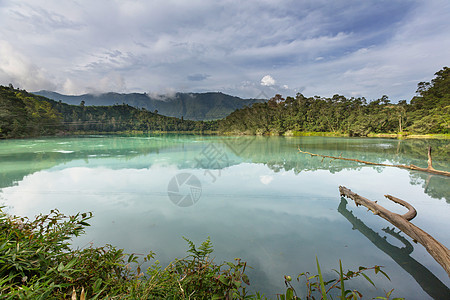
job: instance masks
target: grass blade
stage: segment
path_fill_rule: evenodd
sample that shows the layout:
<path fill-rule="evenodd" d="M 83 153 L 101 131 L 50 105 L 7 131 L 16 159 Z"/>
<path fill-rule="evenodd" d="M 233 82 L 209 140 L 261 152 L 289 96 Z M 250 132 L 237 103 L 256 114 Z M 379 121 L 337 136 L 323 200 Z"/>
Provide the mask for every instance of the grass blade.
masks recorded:
<path fill-rule="evenodd" d="M 341 295 L 341 300 L 345 300 L 345 294 L 344 279 L 343 275 L 342 264 L 341 260 L 339 260 L 340 264 L 340 274 L 339 272 L 340 277 L 340 281 Z"/>
<path fill-rule="evenodd" d="M 316 260 L 318 272 L 320 284 L 322 296 L 322 299 L 327 300 L 326 291 L 322 274 L 320 268 L 320 267 L 317 256 L 316 255 Z"/>
<path fill-rule="evenodd" d="M 360 274 L 363 275 L 375 288 L 375 285 L 371 279 L 366 275 L 363 273 Z"/>

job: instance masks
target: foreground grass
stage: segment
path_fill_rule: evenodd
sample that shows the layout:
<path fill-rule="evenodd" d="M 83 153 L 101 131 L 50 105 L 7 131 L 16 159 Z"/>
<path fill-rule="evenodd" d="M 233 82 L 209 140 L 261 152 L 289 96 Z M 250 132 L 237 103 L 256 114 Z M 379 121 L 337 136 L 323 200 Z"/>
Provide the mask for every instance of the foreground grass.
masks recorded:
<path fill-rule="evenodd" d="M 90 225 L 86 222 L 92 217 L 92 213 L 84 213 L 71 216 L 65 216 L 55 209 L 49 215 L 39 215 L 33 220 L 9 215 L 3 212 L 0 206 L 0 299 L 226 299 L 267 299 L 259 293 L 250 294 L 247 289 L 251 282 L 246 274 L 247 264 L 239 259 L 219 264 L 214 263 L 210 255 L 214 251 L 209 238 L 198 247 L 188 240 L 188 256 L 182 259 L 176 259 L 164 268 L 156 260 L 144 273 L 141 269 L 142 264 L 154 259 L 153 251 L 139 259 L 135 254 L 125 254 L 122 250 L 110 245 L 72 250 L 69 240 L 84 233 L 84 227 Z M 337 295 L 342 299 L 358 299 L 363 296 L 359 291 L 346 289 L 344 282 L 358 276 L 364 277 L 373 285 L 372 281 L 364 272 L 372 270 L 389 278 L 378 266 L 370 268 L 360 267 L 358 271 L 343 272 L 341 263 L 336 278 L 325 282 L 317 260 L 318 275 L 311 276 L 307 273 L 298 274 L 297 281 L 306 284 L 305 299 L 328 299 L 331 294 Z M 300 299 L 292 284 L 292 277 L 285 276 L 286 292 L 277 295 L 277 299 Z M 391 291 L 378 299 L 389 299 Z"/>

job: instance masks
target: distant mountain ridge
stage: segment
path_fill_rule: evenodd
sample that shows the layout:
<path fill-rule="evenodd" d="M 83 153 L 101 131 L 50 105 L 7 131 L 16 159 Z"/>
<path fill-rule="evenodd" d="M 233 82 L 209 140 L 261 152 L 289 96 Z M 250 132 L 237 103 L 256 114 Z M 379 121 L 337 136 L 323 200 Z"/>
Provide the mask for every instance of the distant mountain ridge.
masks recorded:
<path fill-rule="evenodd" d="M 255 103 L 265 102 L 268 100 L 262 99 L 243 99 L 218 92 L 196 93 L 177 93 L 173 96 L 169 96 L 153 97 L 145 93 L 134 93 L 124 94 L 111 92 L 97 95 L 91 94 L 87 94 L 75 96 L 69 95 L 65 95 L 54 92 L 42 90 L 32 94 L 43 96 L 56 101 L 60 100 L 65 103 L 73 105 L 78 105 L 84 100 L 85 105 L 104 106 L 108 106 L 116 104 L 127 104 L 139 108 L 144 108 L 150 111 L 158 110 L 158 114 L 191 120 L 212 120 L 224 118 L 237 109 L 240 109 L 246 106 L 250 106 Z"/>

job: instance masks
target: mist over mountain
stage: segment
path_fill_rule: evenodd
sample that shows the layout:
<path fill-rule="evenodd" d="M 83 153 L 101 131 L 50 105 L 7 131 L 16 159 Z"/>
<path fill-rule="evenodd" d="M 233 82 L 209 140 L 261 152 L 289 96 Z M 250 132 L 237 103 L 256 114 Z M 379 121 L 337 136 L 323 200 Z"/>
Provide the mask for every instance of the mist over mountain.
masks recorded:
<path fill-rule="evenodd" d="M 178 93 L 168 96 L 154 96 L 144 93 L 135 93 L 123 94 L 119 93 L 89 94 L 79 95 L 75 96 L 71 95 L 65 95 L 54 92 L 42 90 L 33 93 L 56 101 L 60 100 L 65 103 L 73 105 L 79 105 L 83 100 L 85 105 L 106 106 L 117 104 L 127 104 L 139 108 L 144 108 L 151 111 L 157 110 L 159 114 L 192 120 L 211 120 L 224 118 L 237 109 L 252 105 L 254 103 L 258 103 L 268 101 L 264 99 L 243 99 L 218 92 L 198 93 Z"/>

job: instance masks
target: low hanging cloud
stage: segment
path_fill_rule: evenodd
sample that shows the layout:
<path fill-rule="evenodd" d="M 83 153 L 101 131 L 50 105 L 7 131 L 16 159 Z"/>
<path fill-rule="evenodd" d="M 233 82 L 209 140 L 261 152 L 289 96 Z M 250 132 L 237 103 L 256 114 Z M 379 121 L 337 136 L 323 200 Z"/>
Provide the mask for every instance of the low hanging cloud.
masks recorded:
<path fill-rule="evenodd" d="M 100 78 L 92 78 L 89 82 L 85 81 L 81 81 L 76 79 L 67 78 L 63 84 L 61 89 L 63 93 L 70 95 L 76 95 L 88 93 L 93 94 L 99 94 L 109 92 L 115 92 L 120 93 L 128 91 L 125 78 L 117 72 L 111 72 Z M 84 88 L 80 90 L 80 86 L 84 86 Z"/>
<path fill-rule="evenodd" d="M 145 94 L 151 99 L 163 101 L 167 101 L 167 100 L 175 98 L 177 94 L 177 92 L 175 89 L 171 88 L 167 88 L 162 92 L 149 92 Z"/>

